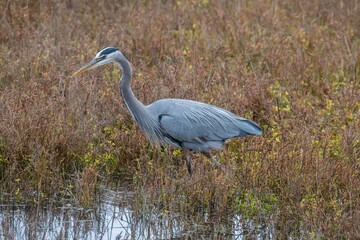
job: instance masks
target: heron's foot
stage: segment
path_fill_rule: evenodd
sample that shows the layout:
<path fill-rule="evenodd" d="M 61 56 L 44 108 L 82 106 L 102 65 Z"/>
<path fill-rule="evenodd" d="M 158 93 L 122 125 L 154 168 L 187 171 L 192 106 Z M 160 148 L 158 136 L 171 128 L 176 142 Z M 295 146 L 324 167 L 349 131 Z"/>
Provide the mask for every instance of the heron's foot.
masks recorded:
<path fill-rule="evenodd" d="M 221 169 L 221 164 L 212 156 L 210 157 L 213 162 L 218 169 Z"/>
<path fill-rule="evenodd" d="M 183 149 L 184 152 L 186 157 L 186 163 L 188 171 L 191 179 L 192 176 L 192 168 L 190 158 L 190 150 L 188 149 Z"/>
<path fill-rule="evenodd" d="M 192 175 L 192 168 L 190 160 L 187 159 L 186 161 L 187 167 L 190 177 L 191 179 Z"/>
<path fill-rule="evenodd" d="M 220 170 L 223 174 L 224 172 L 223 168 L 222 168 L 220 163 L 218 163 L 216 159 L 213 157 L 211 157 L 211 158 L 215 165 L 218 170 Z"/>
<path fill-rule="evenodd" d="M 203 152 L 203 154 L 210 158 L 214 164 L 218 169 L 222 170 L 221 168 L 221 164 L 217 161 L 215 157 L 212 156 L 210 152 Z"/>

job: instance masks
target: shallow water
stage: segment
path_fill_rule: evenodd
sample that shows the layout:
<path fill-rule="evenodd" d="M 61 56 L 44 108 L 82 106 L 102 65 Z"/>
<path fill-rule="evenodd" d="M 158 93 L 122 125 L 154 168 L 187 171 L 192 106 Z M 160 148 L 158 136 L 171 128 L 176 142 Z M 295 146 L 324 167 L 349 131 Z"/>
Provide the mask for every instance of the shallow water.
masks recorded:
<path fill-rule="evenodd" d="M 69 200 L 63 199 L 55 204 L 50 202 L 44 206 L 29 203 L 16 204 L 13 198 L 2 199 L 3 204 L 0 204 L 0 221 L 1 223 L 0 234 L 1 239 L 274 239 L 274 230 L 272 224 L 255 224 L 236 215 L 231 217 L 229 221 L 219 224 L 210 221 L 206 214 L 200 222 L 193 222 L 183 219 L 175 213 L 171 215 L 165 215 L 156 209 L 150 211 L 146 210 L 142 213 L 134 212 L 131 205 L 135 196 L 133 193 L 123 189 L 119 191 L 114 191 L 107 189 L 102 189 L 98 199 L 98 203 L 94 208 L 86 209 L 75 207 L 76 203 Z"/>

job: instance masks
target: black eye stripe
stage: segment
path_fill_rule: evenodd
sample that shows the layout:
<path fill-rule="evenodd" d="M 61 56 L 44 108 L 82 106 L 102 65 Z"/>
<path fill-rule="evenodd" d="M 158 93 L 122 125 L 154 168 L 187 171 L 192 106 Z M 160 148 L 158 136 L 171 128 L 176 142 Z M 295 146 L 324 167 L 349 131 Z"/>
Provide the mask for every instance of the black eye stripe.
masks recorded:
<path fill-rule="evenodd" d="M 101 51 L 100 56 L 109 54 L 114 52 L 118 50 L 117 48 L 109 47 L 107 48 L 105 48 L 105 49 Z"/>

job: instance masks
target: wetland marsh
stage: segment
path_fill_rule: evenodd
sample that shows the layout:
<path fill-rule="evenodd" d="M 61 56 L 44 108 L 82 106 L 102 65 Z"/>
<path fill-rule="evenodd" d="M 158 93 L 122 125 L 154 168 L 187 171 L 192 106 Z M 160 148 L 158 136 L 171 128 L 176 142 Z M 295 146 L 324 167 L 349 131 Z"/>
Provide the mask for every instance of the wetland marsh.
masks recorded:
<path fill-rule="evenodd" d="M 357 0 L 341 1 L 334 0 L 266 1 L 255 0 L 223 1 L 145 1 L 72 1 L 13 0 L 0 2 L 0 209 L 1 239 L 208 239 L 360 239 L 360 5 Z M 118 47 L 132 63 L 134 76 L 132 83 L 134 93 L 145 105 L 161 98 L 184 98 L 213 104 L 256 122 L 263 128 L 263 136 L 237 139 L 228 143 L 216 157 L 223 167 L 222 172 L 215 168 L 210 160 L 200 154 L 192 154 L 193 176 L 189 179 L 183 154 L 179 149 L 152 147 L 130 117 L 118 91 L 120 74 L 116 66 L 107 66 L 76 78 L 69 77 L 104 46 Z"/>

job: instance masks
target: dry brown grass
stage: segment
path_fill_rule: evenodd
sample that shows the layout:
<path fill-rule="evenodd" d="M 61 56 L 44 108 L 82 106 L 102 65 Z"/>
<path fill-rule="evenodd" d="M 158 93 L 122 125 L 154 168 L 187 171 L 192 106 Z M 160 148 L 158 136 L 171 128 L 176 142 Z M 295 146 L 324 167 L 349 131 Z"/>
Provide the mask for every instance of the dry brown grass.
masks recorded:
<path fill-rule="evenodd" d="M 360 133 L 360 4 L 356 1 L 180 1 L 115 1 L 79 3 L 75 1 L 17 1 L 0 2 L 0 170 L 1 192 L 8 192 L 22 196 L 35 190 L 46 199 L 58 192 L 74 191 L 81 204 L 87 205 L 98 180 L 118 181 L 119 177 L 128 179 L 138 191 L 146 196 L 155 204 L 160 201 L 165 215 L 172 215 L 176 208 L 190 225 L 195 221 L 198 213 L 211 213 L 214 222 L 219 222 L 235 212 L 252 219 L 274 219 L 278 237 L 303 235 L 307 238 L 360 238 Z M 126 52 L 134 67 L 133 91 L 145 104 L 164 97 L 189 98 L 214 104 L 256 121 L 264 128 L 264 136 L 237 140 L 230 143 L 218 157 L 223 164 L 225 173 L 220 173 L 202 156 L 194 154 L 195 176 L 189 181 L 183 159 L 177 152 L 156 150 L 149 146 L 143 135 L 134 125 L 118 94 L 118 69 L 111 67 L 97 70 L 80 78 L 70 79 L 71 73 L 94 56 L 96 52 L 106 46 L 116 46 Z"/>

